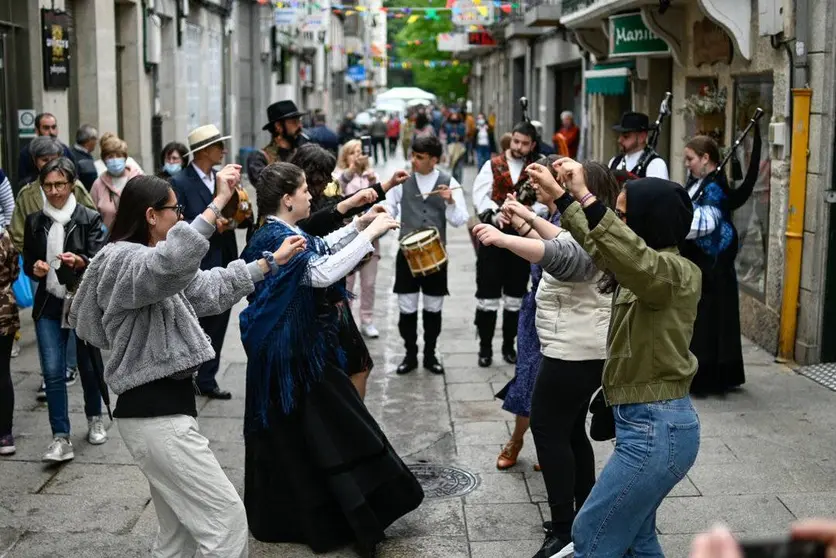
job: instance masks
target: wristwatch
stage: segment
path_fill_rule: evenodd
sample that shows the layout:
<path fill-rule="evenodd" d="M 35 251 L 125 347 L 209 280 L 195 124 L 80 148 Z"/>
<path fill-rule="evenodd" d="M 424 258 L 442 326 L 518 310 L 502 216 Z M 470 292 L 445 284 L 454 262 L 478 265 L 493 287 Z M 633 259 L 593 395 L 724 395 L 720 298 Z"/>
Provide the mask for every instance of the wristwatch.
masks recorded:
<path fill-rule="evenodd" d="M 221 210 L 218 208 L 214 201 L 209 203 L 207 207 L 215 214 L 216 218 L 216 219 L 220 219 L 222 216 Z"/>
<path fill-rule="evenodd" d="M 279 271 L 279 266 L 274 257 L 274 253 L 267 251 L 262 252 L 262 256 L 267 263 L 270 269 L 270 274 L 275 274 Z"/>

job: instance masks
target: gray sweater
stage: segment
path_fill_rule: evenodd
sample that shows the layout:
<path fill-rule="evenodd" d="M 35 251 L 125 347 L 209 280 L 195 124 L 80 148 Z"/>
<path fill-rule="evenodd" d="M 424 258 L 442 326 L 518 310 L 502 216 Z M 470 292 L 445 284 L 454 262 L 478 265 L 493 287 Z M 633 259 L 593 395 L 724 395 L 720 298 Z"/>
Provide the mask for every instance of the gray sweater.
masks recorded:
<path fill-rule="evenodd" d="M 254 283 L 264 278 L 256 262 L 247 265 L 241 260 L 233 261 L 226 267 L 200 271 L 200 264 L 209 247 L 208 238 L 215 228 L 199 216 L 192 224 L 180 222 L 169 231 L 166 240 L 152 247 L 126 242 L 109 244 L 90 262 L 74 299 L 69 319 L 79 337 L 97 347 L 112 351 L 104 372 L 106 382 L 117 395 L 132 388 L 194 368 L 215 356 L 209 339 L 200 326 L 197 317 L 223 313 L 254 289 Z"/>
<path fill-rule="evenodd" d="M 549 240 L 543 240 L 545 252 L 543 258 L 538 264 L 542 267 L 543 271 L 551 275 L 556 279 L 567 282 L 583 282 L 591 280 L 599 272 L 592 258 L 571 235 L 561 235 Z"/>

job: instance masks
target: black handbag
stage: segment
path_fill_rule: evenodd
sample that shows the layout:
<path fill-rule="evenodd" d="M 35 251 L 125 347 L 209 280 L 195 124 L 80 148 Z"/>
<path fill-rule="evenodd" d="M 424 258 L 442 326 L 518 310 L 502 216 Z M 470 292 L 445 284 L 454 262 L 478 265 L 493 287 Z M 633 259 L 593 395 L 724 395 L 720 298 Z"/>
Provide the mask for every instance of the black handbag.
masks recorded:
<path fill-rule="evenodd" d="M 600 388 L 590 402 L 589 410 L 592 415 L 590 430 L 590 437 L 596 441 L 606 441 L 614 439 L 616 435 L 615 422 L 612 407 L 609 407 L 604 396 L 603 388 Z"/>

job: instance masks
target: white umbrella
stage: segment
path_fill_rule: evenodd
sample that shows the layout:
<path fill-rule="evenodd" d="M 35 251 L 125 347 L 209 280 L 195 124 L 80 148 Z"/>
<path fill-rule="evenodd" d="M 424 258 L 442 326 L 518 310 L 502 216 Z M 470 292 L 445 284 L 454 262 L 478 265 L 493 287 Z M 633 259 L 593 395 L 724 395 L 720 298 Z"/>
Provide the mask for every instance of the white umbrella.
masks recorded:
<path fill-rule="evenodd" d="M 407 108 L 408 107 L 421 106 L 426 106 L 431 104 L 432 103 L 428 100 L 424 99 L 412 99 L 406 103 Z"/>
<path fill-rule="evenodd" d="M 433 94 L 416 87 L 395 87 L 377 96 L 377 100 L 378 102 L 386 100 L 397 99 L 407 100 L 418 99 L 425 99 L 431 101 L 435 101 L 437 97 Z"/>

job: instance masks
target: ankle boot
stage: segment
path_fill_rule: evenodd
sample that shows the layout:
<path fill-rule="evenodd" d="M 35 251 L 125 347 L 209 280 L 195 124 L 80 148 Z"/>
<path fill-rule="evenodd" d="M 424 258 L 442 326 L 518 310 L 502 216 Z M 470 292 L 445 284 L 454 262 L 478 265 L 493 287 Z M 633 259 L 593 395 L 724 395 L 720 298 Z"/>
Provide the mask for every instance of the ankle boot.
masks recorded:
<path fill-rule="evenodd" d="M 424 310 L 422 314 L 424 333 L 424 350 L 423 367 L 431 372 L 435 374 L 444 374 L 444 370 L 443 366 L 439 361 L 436 354 L 436 346 L 437 340 L 441 331 L 442 321 L 442 317 L 441 312 L 432 312 Z"/>
<path fill-rule="evenodd" d="M 517 357 L 515 346 L 516 337 L 518 329 L 519 311 L 514 311 L 504 310 L 503 315 L 503 322 L 502 326 L 503 332 L 503 339 L 502 352 L 503 358 L 507 363 L 512 364 L 516 363 Z"/>
<path fill-rule="evenodd" d="M 492 345 L 497 318 L 497 311 L 476 310 L 475 323 L 480 341 L 479 358 L 478 363 L 480 367 L 487 367 L 491 365 L 492 361 Z"/>
<path fill-rule="evenodd" d="M 408 314 L 401 313 L 398 325 L 399 331 L 404 343 L 406 353 L 402 362 L 396 369 L 397 374 L 406 374 L 416 369 L 418 365 L 417 356 L 417 321 L 418 319 L 417 312 Z"/>

